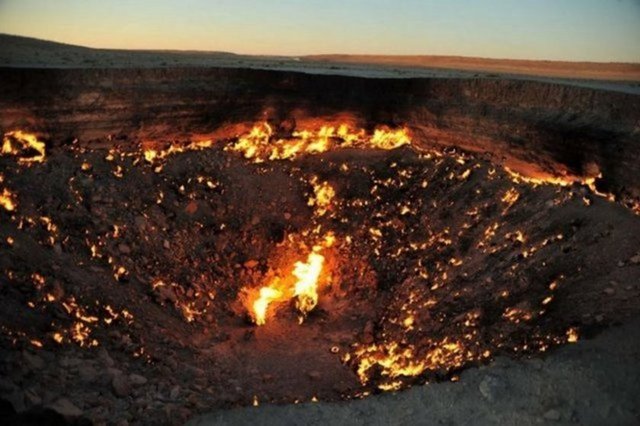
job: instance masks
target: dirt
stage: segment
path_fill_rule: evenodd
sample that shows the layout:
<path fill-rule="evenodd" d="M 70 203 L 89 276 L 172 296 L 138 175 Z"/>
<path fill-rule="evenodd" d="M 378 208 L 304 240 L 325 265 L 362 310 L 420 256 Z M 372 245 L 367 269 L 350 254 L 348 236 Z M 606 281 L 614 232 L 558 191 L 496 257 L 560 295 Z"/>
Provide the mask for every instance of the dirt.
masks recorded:
<path fill-rule="evenodd" d="M 640 354 L 640 323 L 637 319 L 624 325 L 609 329 L 594 339 L 563 347 L 544 357 L 517 361 L 501 358 L 488 366 L 464 371 L 456 383 L 447 382 L 418 387 L 399 393 L 372 396 L 362 400 L 336 403 L 317 402 L 292 405 L 267 405 L 218 411 L 194 419 L 187 424 L 194 426 L 247 424 L 266 425 L 309 425 L 338 424 L 351 425 L 462 424 L 583 425 L 634 425 L 640 422 L 639 406 L 640 376 L 638 365 Z"/>
<path fill-rule="evenodd" d="M 234 138 L 216 142 L 213 147 L 174 154 L 159 162 L 146 163 L 142 151 L 112 142 L 52 144 L 43 163 L 23 164 L 34 153 L 27 150 L 2 158 L 3 184 L 14 196 L 15 210 L 1 212 L 3 282 L 0 315 L 2 334 L 2 394 L 18 411 L 46 406 L 81 415 L 95 422 L 178 423 L 215 408 L 312 400 L 335 401 L 428 382 L 458 379 L 460 371 L 505 355 L 516 357 L 545 352 L 606 326 L 638 315 L 640 220 L 631 210 L 593 193 L 587 186 L 534 185 L 519 180 L 479 155 L 450 150 L 403 147 L 391 150 L 340 147 L 318 154 L 258 163 L 231 148 L 240 143 Z M 254 325 L 242 292 L 263 286 L 274 275 L 286 276 L 328 232 L 334 235 L 337 243 L 321 252 L 327 257 L 318 306 L 303 318 L 289 302 L 274 307 L 265 326 Z M 325 182 L 336 194 L 323 215 L 309 200 L 314 197 L 314 182 Z"/>

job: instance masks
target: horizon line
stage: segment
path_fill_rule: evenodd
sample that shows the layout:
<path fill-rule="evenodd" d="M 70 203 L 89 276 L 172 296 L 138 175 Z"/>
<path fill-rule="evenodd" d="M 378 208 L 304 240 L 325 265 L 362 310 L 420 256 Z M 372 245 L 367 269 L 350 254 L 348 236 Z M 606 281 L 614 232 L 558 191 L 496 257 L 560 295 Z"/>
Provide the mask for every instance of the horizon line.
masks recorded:
<path fill-rule="evenodd" d="M 607 64 L 636 65 L 640 66 L 640 62 L 609 61 L 570 60 L 519 58 L 497 57 L 469 56 L 459 55 L 442 55 L 422 53 L 410 54 L 366 53 L 333 53 L 291 54 L 253 53 L 241 53 L 233 51 L 219 50 L 185 49 L 140 48 L 100 47 L 73 43 L 51 39 L 47 39 L 25 35 L 0 32 L 0 36 L 6 36 L 48 42 L 78 48 L 100 51 L 153 52 L 189 53 L 212 54 L 227 54 L 239 56 L 265 57 L 280 58 L 302 58 L 325 57 L 377 57 L 400 58 L 417 58 L 422 57 L 468 59 L 503 61 L 534 62 L 564 63 L 581 64 Z"/>

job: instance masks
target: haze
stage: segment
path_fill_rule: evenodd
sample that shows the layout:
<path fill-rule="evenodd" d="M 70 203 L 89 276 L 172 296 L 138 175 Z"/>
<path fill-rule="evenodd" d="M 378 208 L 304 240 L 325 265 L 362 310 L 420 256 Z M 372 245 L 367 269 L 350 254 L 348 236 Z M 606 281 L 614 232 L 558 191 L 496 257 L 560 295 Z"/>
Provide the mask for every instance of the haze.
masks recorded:
<path fill-rule="evenodd" d="M 481 1 L 465 0 L 445 1 L 423 0 L 286 0 L 276 1 L 248 0 L 136 0 L 132 1 L 76 0 L 0 0 L 0 32 L 100 48 L 205 50 L 252 54 L 295 55 L 341 53 L 346 54 L 416 55 L 449 55 L 500 58 L 611 62 L 640 62 L 640 0 L 503 0 Z"/>

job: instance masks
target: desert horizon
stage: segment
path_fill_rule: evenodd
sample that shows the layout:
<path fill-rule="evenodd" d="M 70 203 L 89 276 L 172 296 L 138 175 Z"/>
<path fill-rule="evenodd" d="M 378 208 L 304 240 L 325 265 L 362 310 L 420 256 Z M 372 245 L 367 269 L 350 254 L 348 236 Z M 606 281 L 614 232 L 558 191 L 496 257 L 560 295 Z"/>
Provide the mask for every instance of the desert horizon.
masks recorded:
<path fill-rule="evenodd" d="M 640 82 L 640 63 L 603 62 L 503 59 L 442 55 L 368 55 L 334 54 L 286 56 L 278 55 L 248 55 L 231 52 L 213 51 L 147 49 L 123 49 L 95 48 L 7 34 L 0 34 L 0 66 L 41 66 L 45 67 L 66 66 L 105 66 L 109 67 L 118 66 L 262 66 L 268 68 L 283 68 L 308 72 L 353 72 L 353 68 L 372 67 L 371 73 L 393 73 L 398 77 L 410 77 L 429 76 L 419 72 L 435 71 L 434 77 L 490 77 L 493 73 L 503 75 L 627 82 Z M 63 54 L 75 54 L 78 58 L 68 57 L 65 64 Z"/>

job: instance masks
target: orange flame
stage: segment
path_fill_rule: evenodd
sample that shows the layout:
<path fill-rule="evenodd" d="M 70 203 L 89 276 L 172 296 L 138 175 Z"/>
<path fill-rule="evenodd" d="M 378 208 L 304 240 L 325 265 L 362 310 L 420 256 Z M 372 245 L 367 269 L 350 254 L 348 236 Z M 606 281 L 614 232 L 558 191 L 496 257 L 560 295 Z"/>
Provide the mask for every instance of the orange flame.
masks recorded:
<path fill-rule="evenodd" d="M 251 315 L 256 325 L 265 325 L 269 308 L 272 304 L 290 300 L 295 298 L 295 305 L 301 316 L 301 321 L 307 313 L 314 309 L 318 302 L 318 289 L 326 257 L 320 253 L 325 248 L 332 246 L 335 240 L 333 234 L 328 234 L 320 244 L 315 245 L 305 261 L 297 261 L 294 265 L 292 275 L 295 280 L 283 280 L 276 278 L 268 285 L 262 287 L 258 290 L 249 306 Z"/>
<path fill-rule="evenodd" d="M 289 138 L 274 139 L 274 130 L 268 123 L 262 123 L 253 127 L 249 133 L 238 138 L 237 142 L 225 149 L 241 153 L 246 158 L 258 163 L 268 160 L 291 160 L 302 154 L 315 154 L 325 152 L 335 148 L 364 147 L 389 150 L 411 143 L 407 128 L 392 130 L 385 128 L 375 129 L 373 135 L 367 135 L 364 129 L 356 130 L 345 124 L 337 126 L 323 126 L 318 130 L 302 130 L 294 131 Z"/>
<path fill-rule="evenodd" d="M 6 210 L 10 212 L 15 210 L 16 206 L 16 204 L 14 200 L 13 195 L 8 189 L 4 188 L 0 194 L 0 206 L 1 206 Z"/>
<path fill-rule="evenodd" d="M 315 212 L 317 216 L 323 216 L 330 209 L 332 201 L 336 194 L 332 186 L 327 182 L 319 182 L 317 177 L 315 175 L 310 181 L 314 191 L 314 196 L 310 197 L 307 204 L 310 206 L 315 207 Z"/>
<path fill-rule="evenodd" d="M 39 141 L 36 135 L 18 130 L 4 134 L 2 147 L 1 151 L 2 155 L 23 156 L 17 160 L 22 163 L 44 162 L 46 154 L 45 149 L 46 147 L 44 142 Z M 26 156 L 21 155 L 29 155 L 29 151 L 36 151 L 38 155 Z"/>

